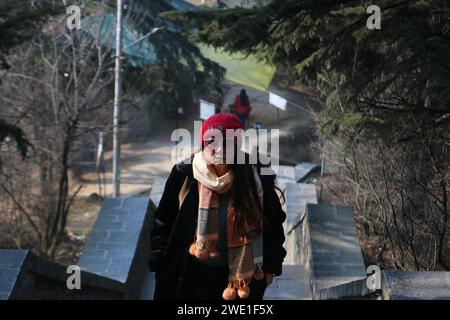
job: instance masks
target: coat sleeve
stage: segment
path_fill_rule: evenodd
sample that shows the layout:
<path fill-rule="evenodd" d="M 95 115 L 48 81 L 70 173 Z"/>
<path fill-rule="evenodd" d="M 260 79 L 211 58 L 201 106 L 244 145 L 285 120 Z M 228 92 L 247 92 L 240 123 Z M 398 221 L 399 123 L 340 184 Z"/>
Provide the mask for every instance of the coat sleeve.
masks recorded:
<path fill-rule="evenodd" d="M 177 190 L 181 189 L 181 183 L 183 182 L 183 178 L 176 168 L 176 166 L 173 166 L 171 173 L 166 181 L 163 193 L 157 209 L 155 210 L 150 233 L 151 251 L 149 259 L 149 269 L 154 272 L 158 271 L 164 254 L 178 210 L 178 194 Z"/>
<path fill-rule="evenodd" d="M 271 273 L 277 276 L 281 275 L 283 261 L 287 253 L 283 246 L 285 239 L 283 224 L 286 218 L 286 214 L 282 209 L 279 197 L 275 189 L 274 182 L 275 175 L 269 181 L 268 185 L 263 192 L 265 193 L 264 200 L 264 209 L 267 221 L 264 223 L 268 226 L 264 228 L 263 241 L 264 241 L 263 256 L 264 273 Z"/>

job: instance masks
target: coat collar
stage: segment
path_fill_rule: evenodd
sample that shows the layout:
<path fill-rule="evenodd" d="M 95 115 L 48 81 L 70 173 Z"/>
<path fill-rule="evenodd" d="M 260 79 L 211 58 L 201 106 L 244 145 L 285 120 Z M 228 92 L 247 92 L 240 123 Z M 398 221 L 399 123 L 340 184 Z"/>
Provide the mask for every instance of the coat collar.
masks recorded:
<path fill-rule="evenodd" d="M 176 164 L 176 169 L 184 175 L 193 178 L 193 174 L 192 163 L 190 163 L 185 160 Z"/>

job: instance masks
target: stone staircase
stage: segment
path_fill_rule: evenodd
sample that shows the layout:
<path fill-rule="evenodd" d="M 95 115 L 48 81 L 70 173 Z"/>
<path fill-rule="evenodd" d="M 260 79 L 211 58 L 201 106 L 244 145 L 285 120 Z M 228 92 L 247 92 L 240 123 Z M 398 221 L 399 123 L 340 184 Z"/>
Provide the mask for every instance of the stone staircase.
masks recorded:
<path fill-rule="evenodd" d="M 329 215 L 327 210 L 320 206 L 313 212 L 311 205 L 317 205 L 317 197 L 315 185 L 311 184 L 299 183 L 309 176 L 312 171 L 317 170 L 317 165 L 301 163 L 296 166 L 277 166 L 272 168 L 277 172 L 277 184 L 284 192 L 286 201 L 283 205 L 283 209 L 286 213 L 286 220 L 283 225 L 286 239 L 284 246 L 287 252 L 283 267 L 283 274 L 279 277 L 275 277 L 273 283 L 266 289 L 265 300 L 303 300 L 337 298 L 347 296 L 362 295 L 366 293 L 363 289 L 358 290 L 365 280 L 365 268 L 359 246 L 351 211 L 336 207 L 333 212 L 343 212 L 342 215 Z M 156 179 L 149 198 L 157 206 L 164 190 L 165 179 Z M 154 275 L 149 272 L 146 277 L 144 289 L 141 293 L 141 299 L 151 299 L 154 291 Z M 327 238 L 327 245 L 321 246 L 320 241 L 324 240 L 327 232 L 334 238 Z M 346 250 L 335 244 L 344 244 L 352 249 Z M 310 251 L 314 252 L 310 259 L 306 258 Z M 332 226 L 330 222 L 334 217 L 336 224 Z M 309 251 L 306 244 L 315 249 Z M 345 262 L 339 265 L 341 261 Z"/>
<path fill-rule="evenodd" d="M 154 274 L 148 271 L 147 261 L 149 252 L 149 228 L 153 213 L 161 198 L 166 179 L 156 179 L 149 198 L 130 198 L 106 199 L 77 265 L 81 268 L 82 290 L 68 290 L 66 283 L 68 276 L 65 266 L 45 261 L 26 250 L 0 250 L 0 300 L 7 299 L 132 299 L 153 300 L 155 281 Z M 283 272 L 266 290 L 264 300 L 305 300 L 338 299 L 353 297 L 361 298 L 369 292 L 366 283 L 366 269 L 360 249 L 351 207 L 318 204 L 315 185 L 302 183 L 318 167 L 310 164 L 300 164 L 296 166 L 279 166 L 273 169 L 278 170 L 277 183 L 284 191 L 286 199 L 283 209 L 286 213 L 284 228 L 286 240 L 284 244 L 287 254 L 283 266 Z M 384 299 L 398 300 L 415 299 L 450 299 L 450 272 L 407 272 L 395 270 L 383 270 L 381 285 Z"/>
<path fill-rule="evenodd" d="M 311 174 L 320 170 L 320 166 L 308 163 L 301 163 L 294 166 L 280 165 L 272 168 L 277 172 L 277 184 L 284 192 L 286 199 L 283 209 L 286 213 L 286 220 L 283 226 L 286 238 L 284 246 L 287 251 L 282 275 L 274 278 L 273 282 L 266 290 L 264 300 L 309 300 L 338 299 L 354 297 L 361 298 L 368 294 L 366 269 L 359 244 L 353 217 L 353 208 L 345 206 L 331 206 L 317 203 L 316 185 L 303 183 Z M 418 272 L 382 271 L 382 289 L 384 299 L 450 299 L 450 272 Z M 147 272 L 140 298 L 145 300 L 153 298 L 154 288 L 154 274 Z M 150 199 L 157 207 L 164 189 L 165 179 L 156 179 L 153 185 Z"/>
<path fill-rule="evenodd" d="M 0 299 L 134 299 L 149 300 L 153 299 L 155 280 L 154 274 L 148 271 L 147 261 L 149 252 L 149 228 L 153 213 L 161 198 L 166 179 L 159 179 L 154 182 L 150 198 L 131 198 L 105 199 L 93 229 L 83 249 L 78 265 L 81 269 L 81 290 L 68 290 L 66 283 L 68 275 L 64 266 L 46 261 L 25 250 L 0 250 Z M 315 166 L 301 164 L 297 166 L 278 166 L 277 184 L 284 190 L 286 201 L 283 206 L 287 216 L 283 226 L 286 239 L 284 246 L 287 252 L 281 277 L 275 277 L 273 282 L 266 290 L 264 300 L 308 300 L 339 299 L 353 297 L 360 298 L 368 294 L 366 270 L 359 245 L 351 207 L 318 204 L 315 185 L 302 183 L 312 170 L 318 170 Z M 397 300 L 419 299 L 432 300 L 450 300 L 450 272 L 408 272 L 396 270 L 383 270 L 381 276 L 381 286 L 384 299 Z"/>
<path fill-rule="evenodd" d="M 116 298 L 127 298 L 148 300 L 153 298 L 155 282 L 154 274 L 147 271 L 148 243 L 149 228 L 153 212 L 161 198 L 166 179 L 156 179 L 153 185 L 150 199 L 136 198 L 106 199 L 103 205 L 78 263 L 83 273 L 84 284 L 91 289 L 78 294 L 64 290 L 64 280 L 66 276 L 64 267 L 48 263 L 26 252 L 4 251 L 0 254 L 10 259 L 3 259 L 5 266 L 0 263 L 0 268 L 7 270 L 5 279 L 0 280 L 9 284 L 7 289 L 0 288 L 0 298 L 49 297 L 56 299 L 87 298 L 103 299 Z M 284 246 L 287 252 L 283 267 L 283 273 L 266 289 L 265 300 L 298 300 L 325 299 L 364 295 L 365 268 L 358 244 L 351 208 L 318 205 L 315 185 L 302 183 L 312 170 L 317 170 L 317 166 L 306 164 L 300 164 L 296 166 L 278 166 L 273 168 L 277 173 L 277 183 L 284 191 L 286 201 L 283 205 L 283 209 L 286 213 L 286 220 L 283 225 L 286 239 Z M 48 287 L 47 283 L 58 281 L 57 289 L 35 291 L 25 288 L 29 278 L 41 283 L 43 288 Z M 4 261 L 17 261 L 14 268 L 11 262 Z"/>
<path fill-rule="evenodd" d="M 311 164 L 299 164 L 295 166 L 279 166 L 273 169 L 277 171 L 277 184 L 285 191 L 286 201 L 283 208 L 286 213 L 286 219 L 284 226 L 286 240 L 284 245 L 287 252 L 283 268 L 283 275 L 275 281 L 282 280 L 286 269 L 286 276 L 290 281 L 289 286 L 276 284 L 273 288 L 269 287 L 266 294 L 266 299 L 335 299 L 353 296 L 362 296 L 368 293 L 366 289 L 366 276 L 365 267 L 359 245 L 351 208 L 318 205 L 315 185 L 311 184 L 299 183 L 309 176 L 312 170 L 317 170 L 318 166 Z"/>
<path fill-rule="evenodd" d="M 300 263 L 300 245 L 299 241 L 301 238 L 301 228 L 298 227 L 304 214 L 307 203 L 317 203 L 317 198 L 315 186 L 311 184 L 296 183 L 302 177 L 302 173 L 297 172 L 296 167 L 280 165 L 272 168 L 277 172 L 277 184 L 284 192 L 286 202 L 282 205 L 286 215 L 286 220 L 283 225 L 285 233 L 285 240 L 284 247 L 287 252 L 283 266 L 283 274 L 279 277 L 275 277 L 273 283 L 267 288 L 264 299 L 269 300 L 308 300 L 313 299 L 309 287 L 309 279 L 303 267 Z"/>

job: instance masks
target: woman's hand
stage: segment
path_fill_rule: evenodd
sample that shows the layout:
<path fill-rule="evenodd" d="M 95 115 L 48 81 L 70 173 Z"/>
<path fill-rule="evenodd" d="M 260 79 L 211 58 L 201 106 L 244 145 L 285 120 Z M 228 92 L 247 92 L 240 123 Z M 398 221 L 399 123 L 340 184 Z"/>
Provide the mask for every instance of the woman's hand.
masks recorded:
<path fill-rule="evenodd" d="M 266 287 L 270 285 L 273 281 L 273 274 L 271 273 L 265 273 L 265 275 Z"/>

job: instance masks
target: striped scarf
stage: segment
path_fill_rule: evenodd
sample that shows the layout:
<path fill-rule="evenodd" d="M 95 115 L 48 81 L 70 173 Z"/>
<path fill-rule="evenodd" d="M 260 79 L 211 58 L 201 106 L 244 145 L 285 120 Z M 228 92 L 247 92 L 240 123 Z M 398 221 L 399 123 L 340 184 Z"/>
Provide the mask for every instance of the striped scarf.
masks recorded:
<path fill-rule="evenodd" d="M 253 216 L 258 219 L 259 226 L 248 220 L 243 225 L 244 235 L 238 235 L 234 227 L 236 211 L 231 205 L 231 200 L 227 211 L 227 239 L 228 267 L 229 271 L 227 288 L 224 289 L 223 296 L 224 300 L 234 300 L 238 296 L 244 299 L 248 297 L 250 293 L 249 284 L 253 277 L 259 280 L 263 279 L 264 275 L 262 270 L 263 260 L 263 244 L 262 233 L 255 230 L 262 230 L 262 211 Z M 201 151 L 195 154 L 192 162 L 194 178 L 198 181 L 199 191 L 199 201 L 197 229 L 194 240 L 189 249 L 190 254 L 195 256 L 199 259 L 215 258 L 218 254 L 216 247 L 219 236 L 219 195 L 230 191 L 233 181 L 231 170 L 218 178 L 214 171 L 209 169 Z M 253 167 L 258 196 L 262 208 L 263 193 L 261 181 L 255 168 Z"/>

